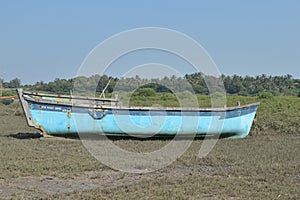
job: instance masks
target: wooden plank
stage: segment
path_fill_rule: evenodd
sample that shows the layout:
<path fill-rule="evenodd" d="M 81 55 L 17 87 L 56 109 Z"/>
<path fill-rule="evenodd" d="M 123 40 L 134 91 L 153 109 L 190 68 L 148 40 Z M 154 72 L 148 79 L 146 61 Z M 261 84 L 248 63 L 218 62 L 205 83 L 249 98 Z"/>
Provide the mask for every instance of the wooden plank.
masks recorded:
<path fill-rule="evenodd" d="M 41 97 L 46 97 L 63 98 L 71 99 L 86 100 L 100 101 L 115 102 L 119 102 L 119 100 L 118 99 L 106 98 L 87 97 L 81 96 L 75 96 L 63 95 L 51 94 L 47 94 L 31 92 L 23 92 L 23 94 L 28 95 L 36 96 Z"/>
<path fill-rule="evenodd" d="M 2 96 L 1 98 L 0 96 L 0 100 L 4 100 L 15 99 L 17 97 L 15 96 Z"/>
<path fill-rule="evenodd" d="M 21 89 L 17 89 L 18 96 L 23 110 L 25 115 L 28 126 L 30 126 L 34 127 L 34 126 L 30 112 L 28 104 L 26 100 L 24 99 L 23 94 L 23 90 Z"/>

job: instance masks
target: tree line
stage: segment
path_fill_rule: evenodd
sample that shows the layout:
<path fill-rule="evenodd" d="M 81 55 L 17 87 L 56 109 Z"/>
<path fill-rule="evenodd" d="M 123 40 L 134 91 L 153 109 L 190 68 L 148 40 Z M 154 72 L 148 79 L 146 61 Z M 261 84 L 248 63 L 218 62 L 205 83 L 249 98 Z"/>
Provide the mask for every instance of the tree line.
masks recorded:
<path fill-rule="evenodd" d="M 84 93 L 101 93 L 106 86 L 107 86 L 105 93 L 112 93 L 113 91 L 130 92 L 137 90 L 139 88 L 149 88 L 158 93 L 169 93 L 189 91 L 193 93 L 207 95 L 210 93 L 220 91 L 224 88 L 227 94 L 231 95 L 254 96 L 266 92 L 272 93 L 272 95 L 277 96 L 281 95 L 288 96 L 300 96 L 300 79 L 295 79 L 289 74 L 281 76 L 268 76 L 264 74 L 255 77 L 234 75 L 233 76 L 223 75 L 219 78 L 202 74 L 204 73 L 196 73 L 192 74 L 187 74 L 183 77 L 178 77 L 174 76 L 161 78 L 152 79 L 140 78 L 139 76 L 126 78 L 120 78 L 103 75 L 95 75 L 88 77 L 81 76 L 79 77 L 68 79 L 60 79 L 58 78 L 53 81 L 46 83 L 42 81 L 39 81 L 33 84 L 22 85 L 20 79 L 16 78 L 8 82 L 3 81 L 0 77 L 0 84 L 5 88 L 17 88 L 22 87 L 28 90 L 35 91 L 39 91 L 63 94 L 70 94 L 70 91 L 75 89 L 79 92 Z"/>

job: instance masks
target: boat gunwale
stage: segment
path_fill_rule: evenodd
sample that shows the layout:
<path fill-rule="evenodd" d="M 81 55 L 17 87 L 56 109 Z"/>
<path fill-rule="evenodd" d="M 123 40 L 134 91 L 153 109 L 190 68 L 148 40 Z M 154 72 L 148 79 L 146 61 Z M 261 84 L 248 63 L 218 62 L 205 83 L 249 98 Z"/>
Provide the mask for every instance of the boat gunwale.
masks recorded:
<path fill-rule="evenodd" d="M 47 94 L 35 92 L 28 92 L 22 91 L 23 95 L 35 96 L 42 97 L 51 97 L 58 98 L 69 99 L 88 100 L 98 101 L 107 102 L 119 102 L 119 100 L 118 99 L 108 98 L 103 98 L 91 97 L 79 96 L 67 95 L 51 94 Z"/>
<path fill-rule="evenodd" d="M 153 107 L 131 106 L 115 106 L 101 105 L 93 104 L 95 105 L 85 104 L 76 104 L 72 102 L 68 103 L 69 102 L 64 102 L 45 100 L 37 100 L 33 98 L 29 97 L 27 97 L 23 95 L 24 100 L 29 101 L 36 103 L 63 106 L 77 107 L 91 109 L 98 109 L 119 110 L 132 110 L 139 111 L 137 110 L 144 111 L 194 111 L 198 112 L 202 111 L 211 112 L 220 112 L 231 111 L 233 110 L 247 108 L 260 105 L 260 102 L 253 103 L 240 106 L 227 107 L 213 108 L 214 107 L 208 108 L 204 108 L 182 107 Z M 78 97 L 72 98 L 74 99 L 98 101 L 103 101 L 104 102 L 102 98 L 97 98 L 83 97 L 81 98 L 77 96 Z M 43 97 L 44 95 L 39 93 L 37 93 L 23 92 L 22 94 L 30 95 L 39 96 Z M 72 100 L 71 96 L 64 95 L 64 98 L 70 97 L 71 98 L 68 98 Z M 56 95 L 50 96 L 60 98 L 60 96 Z M 110 101 L 113 102 L 120 102 L 118 101 Z M 35 95 L 38 94 L 40 95 Z M 106 100 L 108 99 L 103 99 Z"/>

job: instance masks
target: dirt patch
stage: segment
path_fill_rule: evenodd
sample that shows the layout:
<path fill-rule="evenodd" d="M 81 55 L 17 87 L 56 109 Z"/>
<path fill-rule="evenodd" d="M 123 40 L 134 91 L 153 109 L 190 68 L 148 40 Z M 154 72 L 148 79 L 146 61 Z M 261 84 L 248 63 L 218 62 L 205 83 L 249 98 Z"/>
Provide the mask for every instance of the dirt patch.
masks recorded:
<path fill-rule="evenodd" d="M 32 176 L 15 178 L 9 179 L 3 180 L 5 179 L 0 180 L 1 189 L 0 198 L 14 196 L 22 194 L 26 194 L 30 196 L 34 196 L 38 194 L 40 198 L 41 197 L 47 195 L 63 193 L 91 189 L 99 187 L 104 187 L 112 184 L 117 180 L 119 180 L 122 174 L 118 172 L 108 171 L 99 171 L 95 172 L 90 172 L 82 174 L 81 176 L 65 179 L 60 178 L 52 176 L 44 176 L 36 177 Z M 101 175 L 101 180 L 100 177 L 100 173 Z"/>
<path fill-rule="evenodd" d="M 211 176 L 215 175 L 218 170 L 218 168 L 210 166 L 190 167 L 182 165 L 167 171 L 159 171 L 151 173 L 145 174 L 130 174 L 112 170 L 103 170 L 84 172 L 80 176 L 76 176 L 71 178 L 60 178 L 53 176 L 31 176 L 15 178 L 5 179 L 0 179 L 0 198 L 12 197 L 26 194 L 26 196 L 35 197 L 45 197 L 48 195 L 71 193 L 77 191 L 77 192 L 94 189 L 96 188 L 101 189 L 113 187 L 117 187 L 123 185 L 129 185 L 139 181 L 142 179 L 153 179 L 164 176 L 164 177 L 185 176 L 193 175 L 198 176 Z"/>

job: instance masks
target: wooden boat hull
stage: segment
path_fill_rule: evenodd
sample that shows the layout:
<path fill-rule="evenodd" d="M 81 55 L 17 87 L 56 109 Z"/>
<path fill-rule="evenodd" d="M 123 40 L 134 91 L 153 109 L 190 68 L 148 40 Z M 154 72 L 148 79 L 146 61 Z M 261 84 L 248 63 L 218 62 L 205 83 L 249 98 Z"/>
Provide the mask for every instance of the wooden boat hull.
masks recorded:
<path fill-rule="evenodd" d="M 15 98 L 16 100 L 16 96 L 3 96 L 1 97 L 0 98 L 0 103 L 7 105 L 11 104 L 14 100 Z"/>
<path fill-rule="evenodd" d="M 258 103 L 240 107 L 221 109 L 199 109 L 169 108 L 164 109 L 158 108 L 151 108 L 139 107 L 133 108 L 101 106 L 101 107 L 77 105 L 66 103 L 62 103 L 50 101 L 39 101 L 24 98 L 22 92 L 18 91 L 27 120 L 29 126 L 32 126 L 42 130 L 51 135 L 82 134 L 101 134 L 121 136 L 127 135 L 134 136 L 154 136 L 189 135 L 219 135 L 217 134 L 229 135 L 233 138 L 242 138 L 247 136 L 250 130 L 257 110 L 259 105 Z"/>

